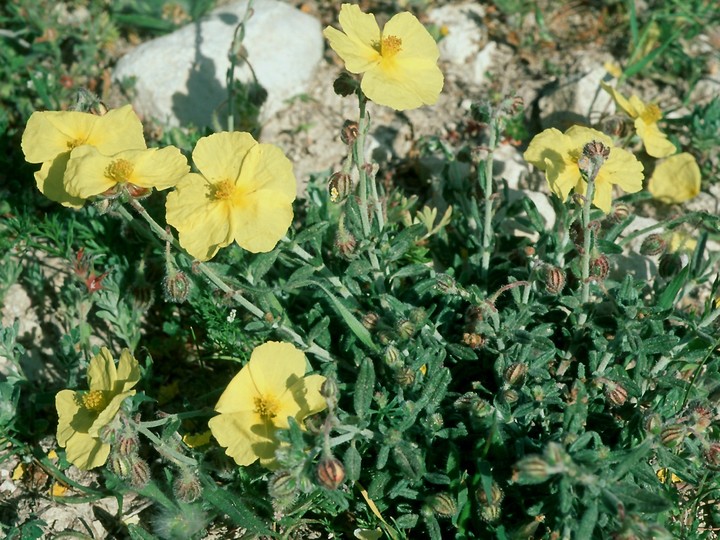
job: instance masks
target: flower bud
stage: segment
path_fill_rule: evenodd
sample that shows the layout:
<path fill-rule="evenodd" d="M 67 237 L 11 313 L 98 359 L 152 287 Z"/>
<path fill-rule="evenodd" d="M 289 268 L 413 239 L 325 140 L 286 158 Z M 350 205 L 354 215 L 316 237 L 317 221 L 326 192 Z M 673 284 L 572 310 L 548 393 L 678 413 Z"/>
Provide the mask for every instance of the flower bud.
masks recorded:
<path fill-rule="evenodd" d="M 348 96 L 352 94 L 358 89 L 359 85 L 357 81 L 353 78 L 346 72 L 344 72 L 333 82 L 333 89 L 336 94 L 344 97 Z"/>
<path fill-rule="evenodd" d="M 139 443 L 137 436 L 133 433 L 122 433 L 117 436 L 117 450 L 119 454 L 124 456 L 133 455 L 137 454 Z"/>
<path fill-rule="evenodd" d="M 494 480 L 491 485 L 490 494 L 490 500 L 488 497 L 486 490 L 482 487 L 478 488 L 475 493 L 476 498 L 481 505 L 496 505 L 500 503 L 504 498 L 504 494 L 502 490 Z"/>
<path fill-rule="evenodd" d="M 493 410 L 493 408 L 489 402 L 480 398 L 478 398 L 470 404 L 469 410 L 472 417 L 476 419 L 480 419 L 485 417 L 489 415 Z"/>
<path fill-rule="evenodd" d="M 707 463 L 711 467 L 716 468 L 720 467 L 720 443 L 715 442 L 710 444 L 704 451 L 704 457 Z"/>
<path fill-rule="evenodd" d="M 335 490 L 342 484 L 345 478 L 345 472 L 343 464 L 337 459 L 333 457 L 322 459 L 316 469 L 319 484 L 330 490 Z"/>
<path fill-rule="evenodd" d="M 353 234 L 343 227 L 340 227 L 337 232 L 335 238 L 335 246 L 340 254 L 345 257 L 349 257 L 354 254 L 356 245 L 356 239 Z"/>
<path fill-rule="evenodd" d="M 529 484 L 535 484 L 544 482 L 551 476 L 550 468 L 547 462 L 539 456 L 535 455 L 531 455 L 520 460 L 516 465 L 516 471 L 514 478 L 519 482 Z"/>
<path fill-rule="evenodd" d="M 604 254 L 600 254 L 600 255 L 590 260 L 590 278 L 599 281 L 603 281 L 609 276 L 610 266 L 608 258 Z"/>
<path fill-rule="evenodd" d="M 268 491 L 271 497 L 275 499 L 285 498 L 294 495 L 297 491 L 297 483 L 295 478 L 287 471 L 279 471 L 272 476 L 268 482 Z"/>
<path fill-rule="evenodd" d="M 443 416 L 439 413 L 433 413 L 428 419 L 428 426 L 432 432 L 436 432 L 443 428 L 444 422 Z"/>
<path fill-rule="evenodd" d="M 566 275 L 564 271 L 556 266 L 546 266 L 544 282 L 546 291 L 551 294 L 559 294 L 563 289 L 566 283 Z"/>
<path fill-rule="evenodd" d="M 501 505 L 490 505 L 481 507 L 480 514 L 480 519 L 486 522 L 491 524 L 496 522 L 500 519 L 501 515 Z"/>
<path fill-rule="evenodd" d="M 128 478 L 130 474 L 131 464 L 130 460 L 127 456 L 118 454 L 114 452 L 109 461 L 110 469 L 119 477 L 124 479 Z"/>
<path fill-rule="evenodd" d="M 629 216 L 630 212 L 630 208 L 627 204 L 623 203 L 618 203 L 613 206 L 611 213 L 608 215 L 607 219 L 615 223 L 619 223 L 625 220 Z"/>
<path fill-rule="evenodd" d="M 320 387 L 320 393 L 326 400 L 336 402 L 339 394 L 339 388 L 337 382 L 333 376 L 327 377 Z"/>
<path fill-rule="evenodd" d="M 415 327 L 412 322 L 407 319 L 401 319 L 396 325 L 396 330 L 398 334 L 401 339 L 407 339 L 411 338 L 415 331 Z"/>
<path fill-rule="evenodd" d="M 425 320 L 427 316 L 426 310 L 422 308 L 415 308 L 410 311 L 409 315 L 409 319 L 413 324 L 418 325 L 422 324 Z"/>
<path fill-rule="evenodd" d="M 379 320 L 379 315 L 374 312 L 368 312 L 363 316 L 362 321 L 363 326 L 368 330 L 372 330 L 376 327 Z"/>
<path fill-rule="evenodd" d="M 510 405 L 516 403 L 519 399 L 519 395 L 517 391 L 511 388 L 503 390 L 501 396 L 504 402 Z"/>
<path fill-rule="evenodd" d="M 432 512 L 439 517 L 447 518 L 454 516 L 457 511 L 457 506 L 453 498 L 448 493 L 438 493 L 426 499 L 427 506 L 432 509 Z"/>
<path fill-rule="evenodd" d="M 396 371 L 394 375 L 394 378 L 398 385 L 404 388 L 410 387 L 414 383 L 415 379 L 415 371 L 407 367 L 403 367 Z"/>
<path fill-rule="evenodd" d="M 518 386 L 523 384 L 528 371 L 527 365 L 522 363 L 517 362 L 512 364 L 506 368 L 503 375 L 505 382 L 509 384 L 514 386 Z"/>
<path fill-rule="evenodd" d="M 457 292 L 455 279 L 451 276 L 447 274 L 438 274 L 436 278 L 436 286 L 442 293 L 447 294 L 454 294 Z"/>
<path fill-rule="evenodd" d="M 403 366 L 404 362 L 400 351 L 394 345 L 390 344 L 386 348 L 384 352 L 384 359 L 385 363 L 389 368 L 394 370 L 399 368 Z"/>
<path fill-rule="evenodd" d="M 627 390 L 620 384 L 608 381 L 605 391 L 605 396 L 607 400 L 612 407 L 620 407 L 626 403 L 628 397 Z"/>
<path fill-rule="evenodd" d="M 348 146 L 353 145 L 359 134 L 359 127 L 358 122 L 349 120 L 345 120 L 343 124 L 340 136 L 342 142 Z"/>
<path fill-rule="evenodd" d="M 181 271 L 168 269 L 168 271 L 163 281 L 164 297 L 167 302 L 171 302 L 182 303 L 186 300 L 190 290 L 191 282 L 185 273 Z"/>
<path fill-rule="evenodd" d="M 485 338 L 482 335 L 474 333 L 463 333 L 463 343 L 473 349 L 477 349 L 482 348 L 485 342 Z"/>
<path fill-rule="evenodd" d="M 149 483 L 151 476 L 150 468 L 147 462 L 140 458 L 136 457 L 132 460 L 132 464 L 130 472 L 130 482 L 132 486 L 138 489 L 145 487 Z"/>
<path fill-rule="evenodd" d="M 183 470 L 173 484 L 173 490 L 176 497 L 180 500 L 186 502 L 191 502 L 196 500 L 202 495 L 202 487 L 200 482 L 196 475 L 189 470 Z"/>
<path fill-rule="evenodd" d="M 667 243 L 661 234 L 651 234 L 646 236 L 641 245 L 640 252 L 642 255 L 651 256 L 661 255 L 667 250 Z"/>
<path fill-rule="evenodd" d="M 344 172 L 335 172 L 330 177 L 328 181 L 328 190 L 331 202 L 336 203 L 344 201 L 351 192 L 353 188 L 353 184 L 351 176 Z"/>
<path fill-rule="evenodd" d="M 652 413 L 645 420 L 645 429 L 651 434 L 657 435 L 661 433 L 662 425 L 662 419 L 660 415 L 656 413 Z"/>
<path fill-rule="evenodd" d="M 665 446 L 671 448 L 675 447 L 682 443 L 686 434 L 686 430 L 684 426 L 675 424 L 664 427 L 661 431 L 660 436 L 661 443 Z"/>

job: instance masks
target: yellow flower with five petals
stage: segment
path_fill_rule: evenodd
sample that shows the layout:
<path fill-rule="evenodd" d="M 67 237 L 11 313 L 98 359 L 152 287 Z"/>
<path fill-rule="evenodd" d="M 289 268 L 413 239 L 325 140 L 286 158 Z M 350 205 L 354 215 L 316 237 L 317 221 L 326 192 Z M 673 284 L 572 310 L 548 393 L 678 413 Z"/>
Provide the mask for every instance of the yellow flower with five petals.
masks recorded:
<path fill-rule="evenodd" d="M 26 160 L 30 163 L 42 163 L 41 169 L 34 174 L 38 189 L 48 198 L 65 206 L 79 208 L 84 204 L 84 198 L 68 192 L 64 182 L 65 171 L 72 150 L 82 145 L 94 146 L 101 153 L 110 155 L 126 150 L 138 150 L 146 148 L 142 124 L 129 104 L 118 109 L 112 110 L 101 116 L 88 113 L 72 111 L 37 111 L 32 114 L 26 125 L 21 144 Z"/>
<path fill-rule="evenodd" d="M 545 172 L 550 188 L 561 200 L 565 201 L 573 189 L 582 196 L 586 193 L 587 184 L 580 172 L 578 161 L 582 154 L 584 145 L 592 141 L 598 141 L 611 150 L 609 156 L 600 169 L 595 180 L 593 204 L 606 213 L 610 212 L 612 201 L 612 186 L 617 185 L 630 194 L 642 190 L 643 174 L 643 166 L 631 152 L 613 146 L 611 138 L 599 131 L 581 126 L 573 126 L 563 133 L 554 128 L 547 129 L 535 136 L 530 143 L 524 155 L 525 160 Z"/>
<path fill-rule="evenodd" d="M 177 229 L 181 246 L 198 260 L 209 260 L 222 248 L 234 242 L 252 253 L 271 251 L 288 230 L 293 218 L 292 204 L 296 195 L 296 182 L 291 163 L 277 146 L 257 143 L 250 134 L 238 132 L 221 132 L 200 139 L 193 150 L 193 161 L 200 173 L 188 173 L 168 195 L 166 203 L 166 222 Z"/>
<path fill-rule="evenodd" d="M 272 467 L 275 461 L 275 451 L 280 445 L 275 432 L 289 427 L 288 417 L 293 417 L 301 426 L 305 417 L 326 409 L 326 403 L 319 390 L 326 378 L 317 374 L 305 376 L 307 363 L 304 353 L 287 342 L 267 342 L 255 348 L 249 361 L 232 380 L 221 396 L 215 408 L 219 414 L 208 422 L 213 435 L 239 466 L 249 465 L 259 459 L 262 465 Z"/>
<path fill-rule="evenodd" d="M 84 145 L 73 149 L 66 167 L 64 182 L 66 190 L 72 195 L 85 199 L 124 187 L 132 193 L 141 193 L 152 188 L 162 190 L 172 187 L 190 171 L 186 159 L 176 147 L 153 148 L 141 150 L 128 150 L 109 156 L 103 154 L 94 147 Z"/>
<path fill-rule="evenodd" d="M 103 465 L 108 459 L 110 446 L 103 438 L 102 429 L 112 422 L 125 399 L 135 394 L 133 388 L 140 379 L 140 370 L 137 362 L 128 349 L 123 350 L 117 367 L 109 350 L 103 347 L 100 352 L 90 361 L 87 372 L 89 391 L 62 390 L 56 396 L 56 406 L 58 417 L 57 438 L 59 446 L 66 448 L 66 459 L 81 469 L 90 469 Z"/>
<path fill-rule="evenodd" d="M 443 87 L 444 77 L 437 64 L 439 52 L 436 42 L 415 16 L 407 12 L 397 14 L 388 20 L 381 32 L 374 15 L 362 13 L 358 5 L 342 4 L 338 20 L 343 32 L 328 26 L 323 32 L 333 50 L 342 58 L 348 71 L 357 74 L 362 74 L 361 89 L 367 98 L 379 104 L 398 110 L 414 109 L 424 105 L 430 105 L 436 102 Z"/>
<path fill-rule="evenodd" d="M 643 144 L 648 155 L 658 158 L 666 157 L 675 153 L 677 149 L 660 130 L 656 123 L 662 118 L 662 114 L 657 104 L 644 104 L 637 95 L 632 95 L 628 100 L 613 87 L 601 81 L 601 87 L 610 94 L 615 102 L 630 118 L 634 119 L 635 129 Z"/>

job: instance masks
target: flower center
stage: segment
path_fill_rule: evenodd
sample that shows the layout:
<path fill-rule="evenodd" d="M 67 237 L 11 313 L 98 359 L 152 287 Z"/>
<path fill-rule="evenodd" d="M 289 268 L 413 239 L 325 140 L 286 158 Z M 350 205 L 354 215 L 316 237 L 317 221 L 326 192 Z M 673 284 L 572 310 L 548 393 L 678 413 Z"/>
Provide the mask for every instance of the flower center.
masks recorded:
<path fill-rule="evenodd" d="M 254 403 L 255 407 L 254 412 L 260 416 L 264 420 L 270 420 L 276 416 L 279 408 L 279 404 L 277 400 L 274 396 L 269 396 L 259 396 L 254 398 Z"/>
<path fill-rule="evenodd" d="M 85 408 L 91 411 L 98 412 L 102 411 L 107 405 L 105 396 L 103 391 L 99 390 L 93 390 L 86 393 L 82 396 L 82 403 Z"/>
<path fill-rule="evenodd" d="M 402 49 L 402 41 L 400 38 L 391 35 L 383 38 L 381 45 L 381 55 L 385 58 L 389 58 L 399 53 Z"/>
<path fill-rule="evenodd" d="M 232 198 L 236 191 L 235 184 L 231 180 L 227 179 L 218 183 L 213 186 L 213 196 L 215 200 L 227 200 Z"/>
<path fill-rule="evenodd" d="M 648 104 L 645 108 L 641 115 L 640 115 L 643 121 L 649 124 L 657 123 L 662 117 L 661 109 L 655 104 Z"/>
<path fill-rule="evenodd" d="M 70 150 L 71 150 L 78 146 L 82 145 L 83 141 L 79 139 L 73 139 L 66 142 L 69 151 Z"/>
<path fill-rule="evenodd" d="M 133 165 L 130 161 L 123 159 L 117 159 L 107 166 L 105 173 L 106 177 L 113 180 L 118 183 L 123 183 L 128 181 L 133 171 Z"/>

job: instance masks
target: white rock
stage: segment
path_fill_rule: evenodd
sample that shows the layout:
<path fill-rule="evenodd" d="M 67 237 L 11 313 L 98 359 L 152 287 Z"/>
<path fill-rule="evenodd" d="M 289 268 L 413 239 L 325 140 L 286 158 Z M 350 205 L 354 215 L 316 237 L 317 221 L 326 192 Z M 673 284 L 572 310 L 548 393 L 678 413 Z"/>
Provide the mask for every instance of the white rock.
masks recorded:
<path fill-rule="evenodd" d="M 512 145 L 506 144 L 501 144 L 494 152 L 493 174 L 495 178 L 507 180 L 508 186 L 512 189 L 518 189 L 521 179 L 529 174 L 529 166 L 518 149 Z"/>
<path fill-rule="evenodd" d="M 119 60 L 113 76 L 117 82 L 132 77 L 136 79 L 134 105 L 140 114 L 170 126 L 194 124 L 203 127 L 211 125 L 213 112 L 225 104 L 227 93 L 225 81 L 230 64 L 229 54 L 236 27 L 245 15 L 247 0 L 222 6 L 198 23 L 190 24 L 170 34 L 142 44 Z M 253 15 L 246 24 L 243 46 L 259 82 L 269 94 L 261 112 L 261 119 L 266 119 L 285 107 L 285 101 L 306 91 L 316 67 L 322 58 L 324 45 L 319 21 L 283 2 L 275 0 L 255 0 Z M 248 65 L 236 65 L 235 74 L 237 79 L 246 82 L 252 81 L 252 75 Z"/>
<path fill-rule="evenodd" d="M 485 39 L 484 30 L 480 22 L 486 13 L 484 7 L 473 2 L 454 5 L 446 5 L 430 10 L 427 15 L 429 20 L 438 26 L 445 27 L 449 33 L 439 42 L 440 58 L 453 64 L 462 65 L 478 54 Z"/>
<path fill-rule="evenodd" d="M 586 125 L 595 123 L 604 115 L 613 114 L 615 110 L 615 105 L 610 95 L 600 87 L 600 81 L 606 76 L 607 72 L 604 67 L 596 63 L 589 63 L 581 67 L 581 73 L 573 79 L 561 82 L 555 90 L 541 98 L 539 102 L 539 108 L 541 116 L 541 124 L 543 128 L 555 127 L 563 131 L 574 124 Z"/>

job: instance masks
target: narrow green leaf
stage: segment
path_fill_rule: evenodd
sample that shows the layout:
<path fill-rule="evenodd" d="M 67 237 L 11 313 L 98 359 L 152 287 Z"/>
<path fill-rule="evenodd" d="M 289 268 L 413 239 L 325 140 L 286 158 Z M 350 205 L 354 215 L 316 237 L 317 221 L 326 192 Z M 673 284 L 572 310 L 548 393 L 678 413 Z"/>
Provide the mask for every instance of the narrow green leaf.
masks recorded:
<path fill-rule="evenodd" d="M 313 283 L 317 286 L 325 293 L 333 306 L 337 311 L 350 329 L 361 342 L 373 351 L 377 351 L 377 346 L 373 341 L 370 333 L 354 315 L 349 310 L 344 304 L 327 289 L 318 283 Z"/>
<path fill-rule="evenodd" d="M 372 359 L 365 357 L 360 366 L 354 393 L 354 409 L 356 413 L 360 418 L 364 418 L 368 413 L 371 404 L 375 386 L 375 373 Z"/>
<path fill-rule="evenodd" d="M 674 305 L 676 296 L 686 282 L 688 277 L 689 267 L 685 266 L 666 287 L 658 299 L 657 307 L 662 310 L 670 309 Z"/>
<path fill-rule="evenodd" d="M 206 484 L 203 493 L 203 501 L 212 505 L 229 517 L 232 522 L 241 527 L 246 528 L 249 532 L 259 535 L 266 535 L 272 538 L 277 537 L 268 527 L 266 523 L 243 504 L 238 497 L 212 484 Z"/>
<path fill-rule="evenodd" d="M 343 457 L 343 463 L 345 467 L 346 476 L 349 481 L 356 481 L 359 479 L 361 470 L 361 456 L 355 445 L 354 440 L 347 449 Z"/>
<path fill-rule="evenodd" d="M 579 526 L 576 532 L 575 538 L 582 539 L 588 539 L 593 538 L 593 532 L 597 523 L 598 517 L 598 504 L 597 499 L 593 499 L 587 507 L 580 521 Z"/>
<path fill-rule="evenodd" d="M 156 537 L 141 527 L 137 525 L 133 524 L 128 524 L 128 531 L 129 535 L 132 540 L 157 540 L 157 537 Z"/>

